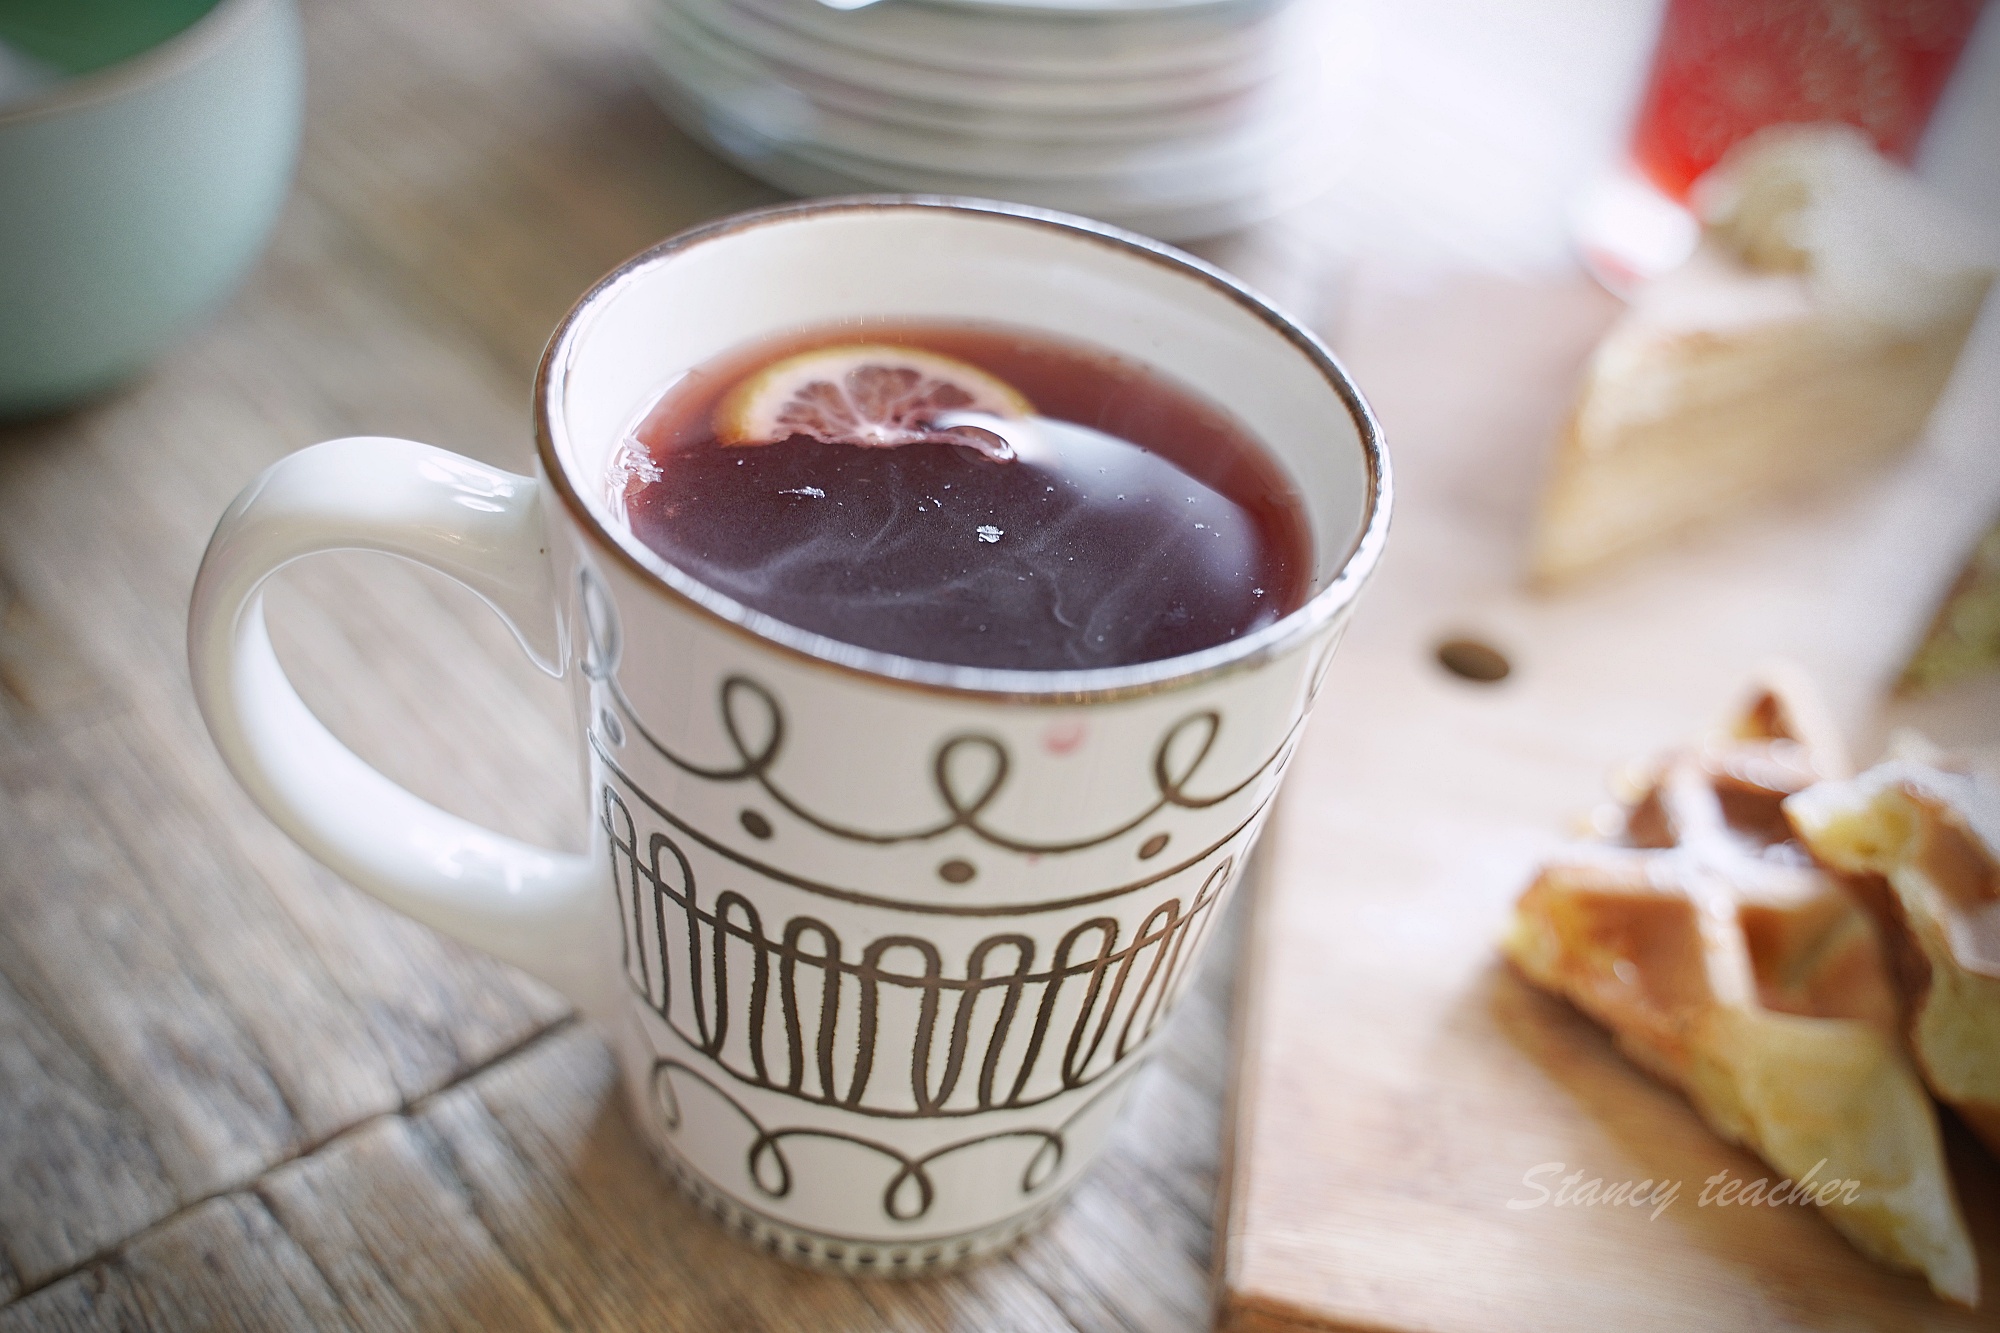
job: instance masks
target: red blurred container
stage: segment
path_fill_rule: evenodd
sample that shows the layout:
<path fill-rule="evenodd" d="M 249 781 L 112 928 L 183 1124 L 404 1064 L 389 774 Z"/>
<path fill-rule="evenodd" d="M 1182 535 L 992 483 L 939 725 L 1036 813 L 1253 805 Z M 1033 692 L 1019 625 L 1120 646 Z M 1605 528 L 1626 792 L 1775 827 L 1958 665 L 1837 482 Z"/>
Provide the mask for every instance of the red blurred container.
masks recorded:
<path fill-rule="evenodd" d="M 1859 127 L 1892 157 L 1908 162 L 1978 17 L 1983 0 L 1670 0 L 1632 141 L 1633 161 L 1657 187 L 1676 200 L 1735 143 L 1771 124 L 1840 121 Z"/>

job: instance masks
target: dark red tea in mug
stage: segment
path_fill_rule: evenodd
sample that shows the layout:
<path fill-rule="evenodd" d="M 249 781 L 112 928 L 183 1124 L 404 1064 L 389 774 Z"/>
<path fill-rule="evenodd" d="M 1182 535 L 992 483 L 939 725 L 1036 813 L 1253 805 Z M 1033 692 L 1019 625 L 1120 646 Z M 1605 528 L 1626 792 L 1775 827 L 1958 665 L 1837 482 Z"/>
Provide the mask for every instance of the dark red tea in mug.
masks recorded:
<path fill-rule="evenodd" d="M 1238 639 L 1298 608 L 1312 592 L 1312 546 L 1304 505 L 1280 466 L 1229 412 L 1154 369 L 1091 347 L 1007 326 L 883 321 L 806 331 L 737 348 L 693 370 L 669 387 L 627 441 L 613 479 L 634 534 L 659 555 L 709 587 L 788 624 L 862 647 L 934 662 L 996 668 L 1057 670 L 1116 666 L 1174 657 Z"/>

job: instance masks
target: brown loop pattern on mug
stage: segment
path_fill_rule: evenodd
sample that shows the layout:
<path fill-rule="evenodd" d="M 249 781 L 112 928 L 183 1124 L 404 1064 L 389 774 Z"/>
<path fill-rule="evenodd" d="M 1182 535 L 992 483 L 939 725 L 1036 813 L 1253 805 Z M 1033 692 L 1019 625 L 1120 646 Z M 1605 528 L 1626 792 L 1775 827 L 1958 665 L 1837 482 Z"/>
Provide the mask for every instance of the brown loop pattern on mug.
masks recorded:
<path fill-rule="evenodd" d="M 787 1142 L 820 1140 L 853 1145 L 880 1156 L 892 1168 L 880 1195 L 883 1214 L 892 1221 L 907 1222 L 919 1220 L 930 1212 L 938 1193 L 930 1168 L 940 1160 L 982 1145 L 1014 1139 L 1029 1139 L 1035 1145 L 1020 1175 L 1018 1189 L 1023 1196 L 1031 1195 L 1055 1179 L 1067 1154 L 1067 1134 L 1074 1123 L 1110 1091 L 1109 1087 L 1094 1093 L 1053 1128 L 1025 1127 L 1005 1129 L 957 1140 L 914 1156 L 885 1141 L 843 1131 L 801 1126 L 766 1128 L 746 1106 L 712 1078 L 683 1061 L 669 1057 L 657 1060 L 651 1073 L 655 1099 L 666 1114 L 667 1131 L 676 1132 L 682 1122 L 679 1097 L 673 1087 L 674 1076 L 684 1076 L 701 1084 L 731 1109 L 753 1133 L 743 1163 L 752 1185 L 769 1199 L 782 1200 L 790 1194 L 796 1182 L 796 1169 L 784 1151 Z"/>
<path fill-rule="evenodd" d="M 738 673 L 722 680 L 717 701 L 723 732 L 736 756 L 734 763 L 702 764 L 678 753 L 655 736 L 637 715 L 614 672 L 601 678 L 625 720 L 651 749 L 684 774 L 714 782 L 754 782 L 781 809 L 814 829 L 844 841 L 881 846 L 931 840 L 962 829 L 991 846 L 1026 855 L 1066 854 L 1098 847 L 1128 835 L 1167 808 L 1208 810 L 1242 793 L 1267 774 L 1284 767 L 1304 723 L 1301 714 L 1275 748 L 1242 779 L 1218 791 L 1200 795 L 1188 789 L 1220 736 L 1223 715 L 1212 709 L 1196 710 L 1173 723 L 1157 742 L 1150 766 L 1156 797 L 1133 815 L 1098 833 L 1074 839 L 1036 840 L 998 831 L 982 817 L 1004 791 L 1012 772 L 1011 752 L 1000 738 L 981 733 L 959 733 L 942 740 L 932 757 L 932 785 L 945 812 L 939 820 L 905 830 L 868 830 L 815 814 L 778 782 L 773 772 L 787 734 L 785 713 L 771 689 Z"/>
<path fill-rule="evenodd" d="M 1142 1047 L 1171 1007 L 1236 869 L 1234 856 L 1224 855 L 1204 876 L 1190 902 L 1176 896 L 1156 905 L 1128 936 L 1114 916 L 1094 916 L 1067 929 L 1041 967 L 1033 938 L 1015 931 L 992 934 L 967 949 L 962 968 L 950 967 L 938 943 L 914 934 L 885 934 L 854 948 L 828 923 L 805 913 L 770 927 L 741 893 L 726 890 L 704 905 L 687 857 L 666 833 L 653 833 L 642 850 L 624 800 L 607 785 L 600 796 L 614 888 L 621 900 L 624 971 L 629 987 L 675 1034 L 743 1085 L 861 1114 L 889 1118 L 939 1118 L 1036 1105 L 1103 1079 Z"/>

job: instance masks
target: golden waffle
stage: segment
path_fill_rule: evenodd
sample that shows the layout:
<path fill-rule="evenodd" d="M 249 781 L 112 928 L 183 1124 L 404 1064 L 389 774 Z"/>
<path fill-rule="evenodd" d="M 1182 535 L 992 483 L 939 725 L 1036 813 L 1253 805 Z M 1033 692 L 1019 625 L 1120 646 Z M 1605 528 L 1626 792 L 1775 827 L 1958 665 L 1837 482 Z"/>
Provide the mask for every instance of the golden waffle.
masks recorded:
<path fill-rule="evenodd" d="M 1885 929 L 1906 1009 L 1908 1038 L 1920 1068 L 1937 1097 L 1954 1108 L 1996 1154 L 2000 1154 L 2000 791 L 1969 776 L 1922 763 L 1900 761 L 1881 765 L 1851 782 L 1823 784 L 1787 801 L 1785 808 L 1803 841 L 1826 866 L 1853 877 L 1849 887 L 1872 908 Z"/>
<path fill-rule="evenodd" d="M 1762 687 L 1731 731 L 1661 762 L 1628 812 L 1623 845 L 1580 845 L 1545 865 L 1520 900 L 1504 950 L 1524 974 L 1607 1026 L 1630 1058 L 1684 1092 L 1716 1133 L 1753 1150 L 1789 1180 L 1851 1180 L 1856 1186 L 1822 1202 L 1825 1216 L 1863 1252 L 1891 1267 L 1922 1272 L 1938 1294 L 1969 1305 L 1977 1303 L 1978 1267 L 1947 1174 L 1934 1108 L 1900 1045 L 1897 1002 L 1875 934 L 1865 913 L 1791 840 L 1781 803 L 1820 780 L 1846 776 L 1845 760 L 1796 683 Z"/>

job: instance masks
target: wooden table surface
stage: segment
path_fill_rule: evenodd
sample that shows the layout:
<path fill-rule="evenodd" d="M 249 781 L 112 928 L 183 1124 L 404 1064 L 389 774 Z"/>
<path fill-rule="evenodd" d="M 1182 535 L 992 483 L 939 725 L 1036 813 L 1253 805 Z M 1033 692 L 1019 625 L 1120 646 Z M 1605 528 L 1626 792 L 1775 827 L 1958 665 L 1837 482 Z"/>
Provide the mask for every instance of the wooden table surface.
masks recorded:
<path fill-rule="evenodd" d="M 1187 1330 L 1207 1327 L 1232 939 L 1221 938 L 1134 1098 L 1111 1152 L 1049 1226 L 1001 1260 L 927 1282 L 859 1281 L 801 1271 L 747 1250 L 664 1184 L 622 1116 L 607 1050 L 552 993 L 379 907 L 304 857 L 260 815 L 224 772 L 196 716 L 183 661 L 186 596 L 208 531 L 243 482 L 284 452 L 345 433 L 407 435 L 520 470 L 529 466 L 528 386 L 545 337 L 575 296 L 626 255 L 692 222 L 776 197 L 674 131 L 646 96 L 633 16 L 619 0 L 307 0 L 308 128 L 298 182 L 269 252 L 232 304 L 124 391 L 83 411 L 0 430 L 0 1330 L 170 1328 Z M 1562 265 L 1562 195 L 1609 149 L 1658 5 L 1549 0 L 1502 16 L 1474 0 L 1358 4 L 1370 67 L 1394 76 L 1354 90 L 1353 117 L 1328 127 L 1328 150 L 1349 157 L 1339 195 L 1299 216 L 1203 248 L 1331 331 L 1357 247 L 1404 275 L 1470 263 L 1514 276 Z M 561 689 L 525 664 L 491 616 L 459 588 L 383 557 L 326 556 L 284 576 L 270 599 L 274 634 L 302 692 L 343 739 L 428 799 L 524 836 L 574 846 L 584 825 Z"/>

